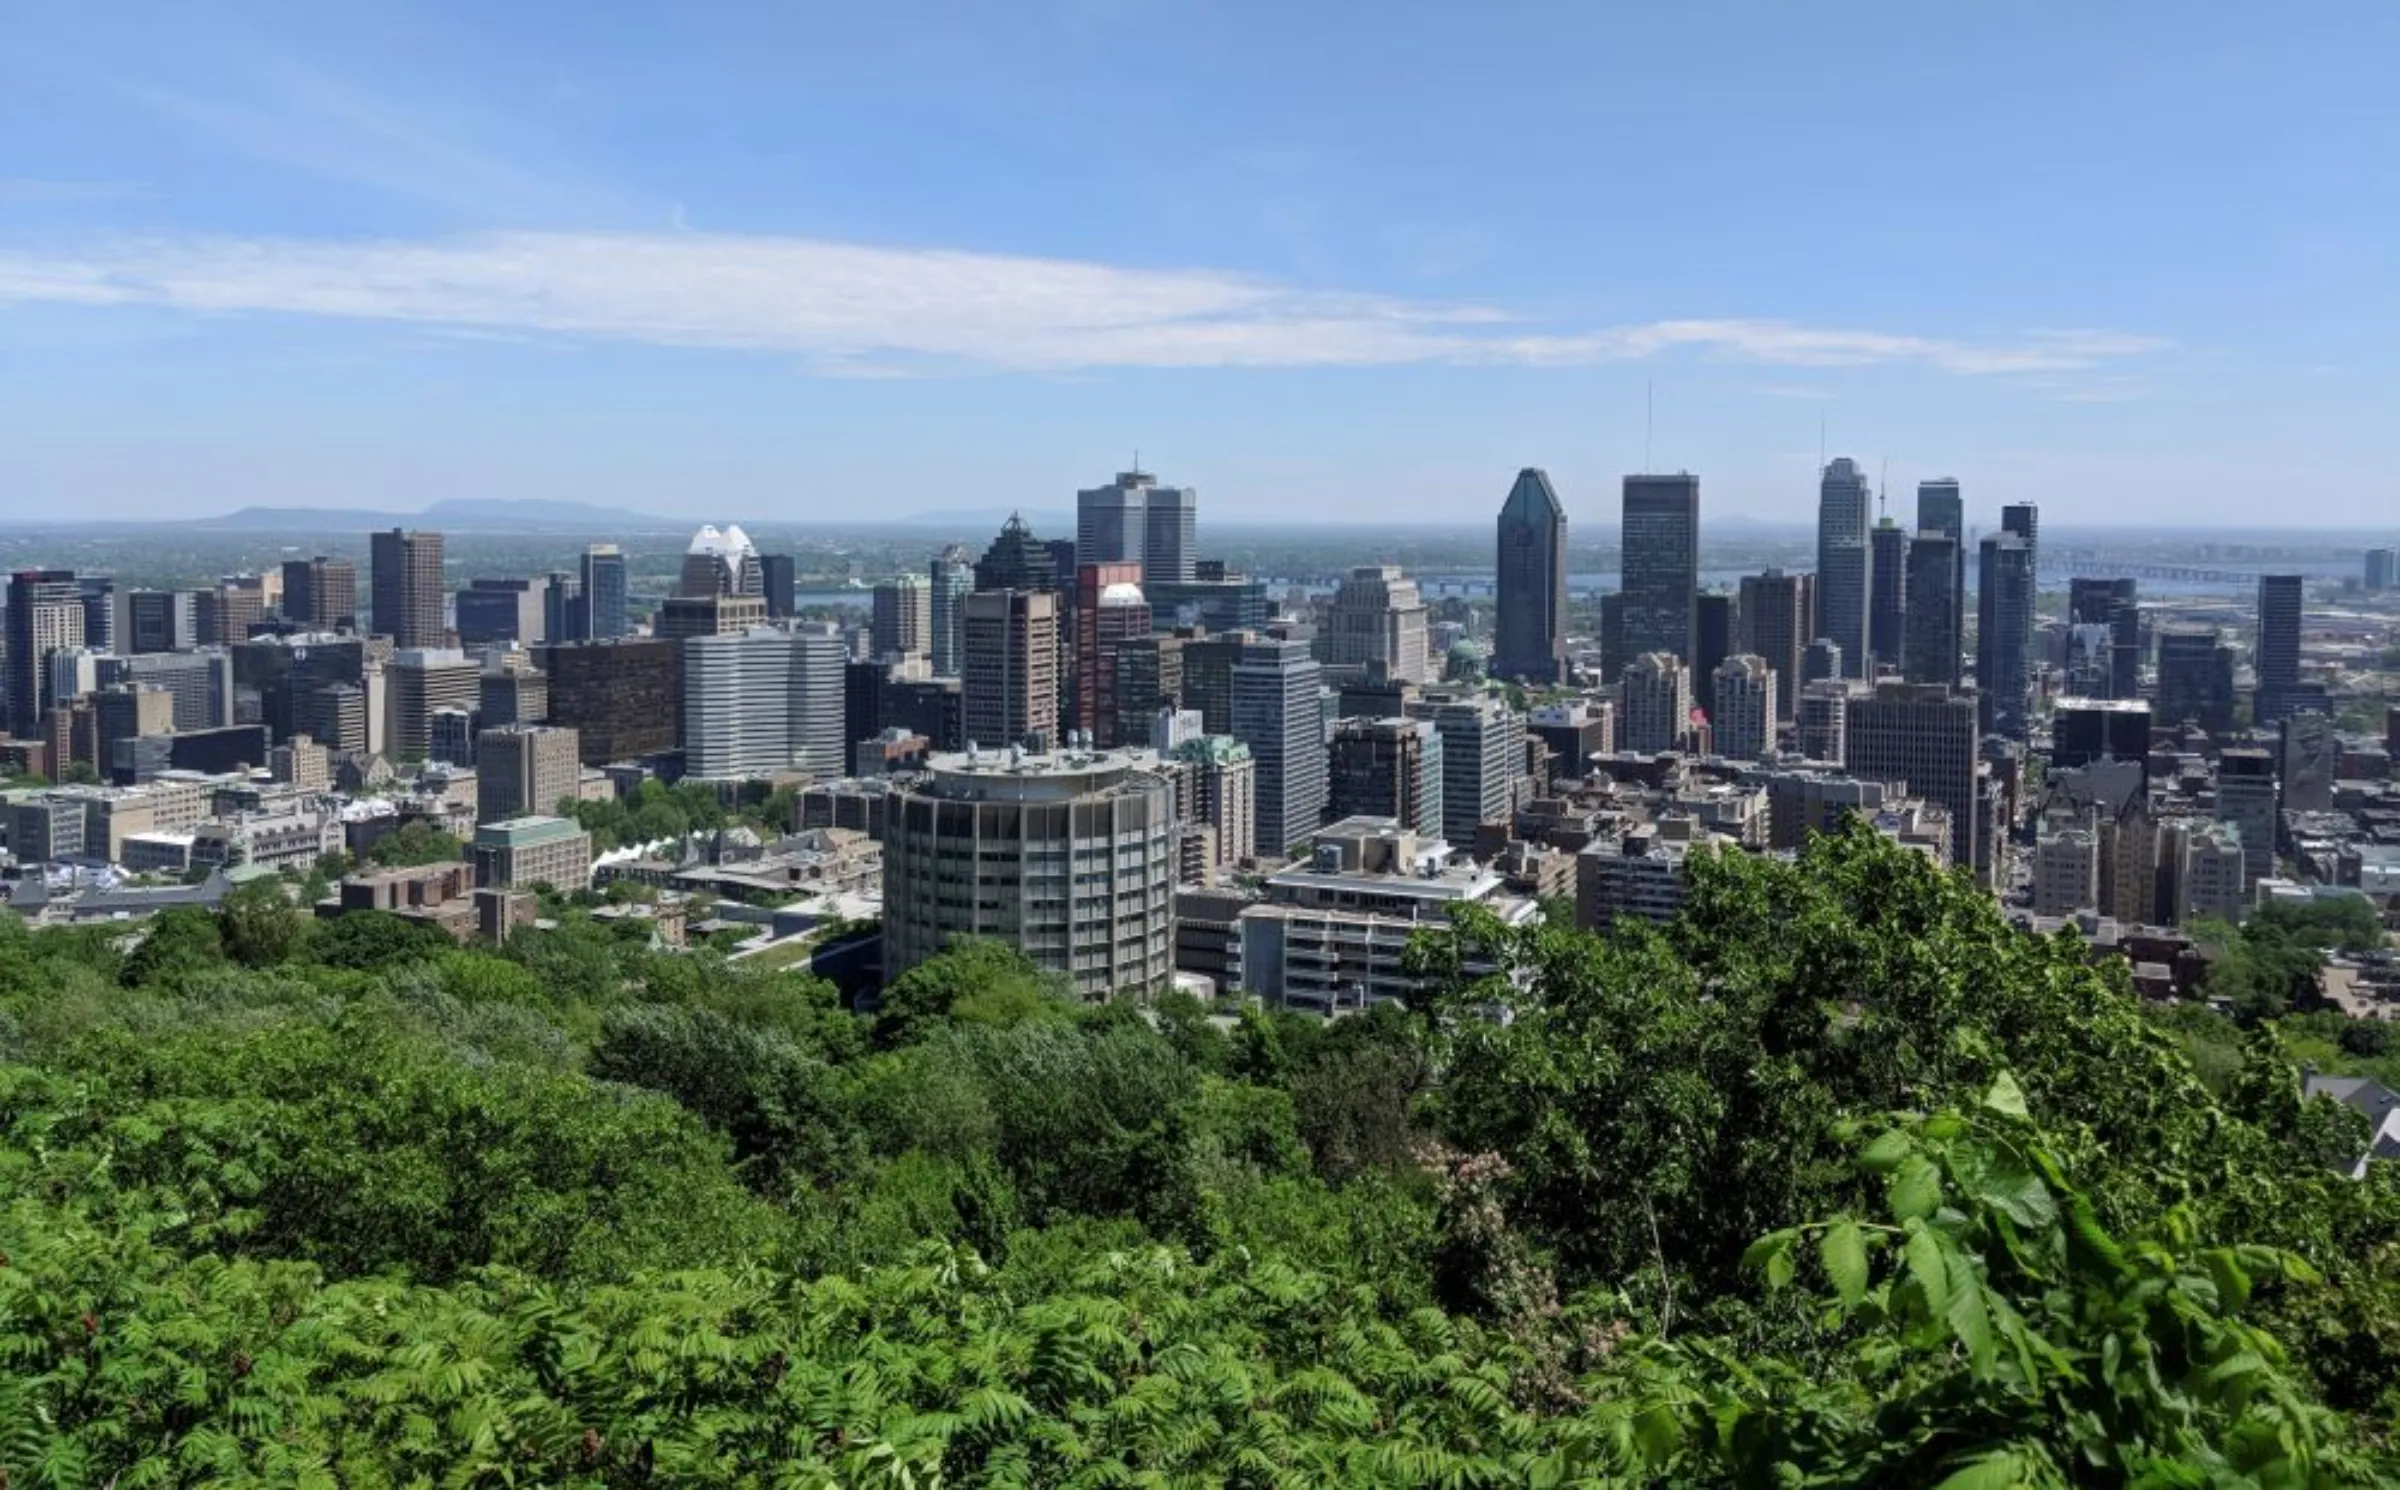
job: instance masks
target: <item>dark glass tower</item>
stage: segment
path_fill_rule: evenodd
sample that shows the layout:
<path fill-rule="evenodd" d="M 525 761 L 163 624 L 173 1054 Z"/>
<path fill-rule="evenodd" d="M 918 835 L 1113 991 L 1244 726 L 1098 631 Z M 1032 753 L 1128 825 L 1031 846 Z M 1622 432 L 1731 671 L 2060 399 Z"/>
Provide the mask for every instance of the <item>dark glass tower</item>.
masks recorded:
<path fill-rule="evenodd" d="M 1840 649 L 1844 677 L 1864 677 L 1871 671 L 1869 634 L 1871 593 L 1869 538 L 1873 502 L 1865 475 L 1855 461 L 1840 457 L 1826 466 L 1821 479 L 1817 542 L 1816 602 L 1818 611 L 1816 636 L 1832 640 Z"/>
<path fill-rule="evenodd" d="M 1953 579 L 1947 590 L 1952 609 L 1948 631 L 1953 655 L 1963 646 L 1965 614 L 1967 540 L 1960 483 L 1953 478 L 1935 478 L 1919 483 L 1916 527 L 1919 534 L 1938 533 L 1952 541 Z M 1959 681 L 1959 668 L 1954 659 L 1945 678 L 1929 678 L 1922 681 Z"/>
<path fill-rule="evenodd" d="M 1621 551 L 1623 608 L 1621 646 L 1631 656 L 1664 651 L 1690 662 L 1694 660 L 1695 607 L 1698 590 L 1699 479 L 1687 473 L 1672 475 L 1628 475 L 1623 481 Z"/>
<path fill-rule="evenodd" d="M 2014 530 L 1984 537 L 1981 544 L 1978 598 L 1977 680 L 1987 733 L 2022 742 L 2028 734 L 2032 677 L 2032 633 L 2035 599 L 2035 563 L 2032 545 Z"/>
<path fill-rule="evenodd" d="M 2284 718 L 2300 679 L 2301 634 L 2304 605 L 2303 577 L 2296 574 L 2273 574 L 2260 576 L 2257 605 L 2257 631 L 2254 664 L 2257 682 L 2253 718 L 2263 724 Z"/>
<path fill-rule="evenodd" d="M 1896 670 L 1904 666 L 1908 612 L 1907 533 L 1887 516 L 1870 533 L 1870 609 L 1869 642 L 1875 664 Z"/>
<path fill-rule="evenodd" d="M 1519 473 L 1499 516 L 1497 526 L 1495 642 L 1491 666 L 1494 677 L 1553 684 L 1564 675 L 1565 647 L 1567 520 L 1546 472 L 1528 467 Z"/>
<path fill-rule="evenodd" d="M 2105 684 L 2105 691 L 2095 690 L 2098 696 L 2114 699 L 2138 698 L 2141 650 L 2136 580 L 2130 578 L 2075 578 L 2070 581 L 2069 620 L 2074 626 L 2105 626 L 2110 634 L 2107 664 L 2094 681 Z"/>
<path fill-rule="evenodd" d="M 1908 682 L 1956 685 L 1962 681 L 1962 655 L 1961 546 L 1957 537 L 1946 531 L 1928 528 L 1911 537 L 1908 547 L 1907 612 L 1903 642 L 1903 672 Z"/>

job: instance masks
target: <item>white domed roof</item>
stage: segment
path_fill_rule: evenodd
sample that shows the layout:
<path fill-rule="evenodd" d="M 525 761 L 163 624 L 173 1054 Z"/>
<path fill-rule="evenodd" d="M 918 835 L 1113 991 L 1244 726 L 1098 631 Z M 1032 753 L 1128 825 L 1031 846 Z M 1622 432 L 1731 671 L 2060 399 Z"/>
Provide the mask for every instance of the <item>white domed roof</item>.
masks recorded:
<path fill-rule="evenodd" d="M 756 556 L 756 550 L 751 541 L 737 524 L 721 530 L 713 525 L 703 525 L 694 535 L 687 550 L 689 555 L 703 555 L 730 559 Z"/>
<path fill-rule="evenodd" d="M 1139 586 L 1131 582 L 1119 581 L 1103 588 L 1098 602 L 1101 607 L 1122 607 L 1145 605 L 1146 600 Z"/>

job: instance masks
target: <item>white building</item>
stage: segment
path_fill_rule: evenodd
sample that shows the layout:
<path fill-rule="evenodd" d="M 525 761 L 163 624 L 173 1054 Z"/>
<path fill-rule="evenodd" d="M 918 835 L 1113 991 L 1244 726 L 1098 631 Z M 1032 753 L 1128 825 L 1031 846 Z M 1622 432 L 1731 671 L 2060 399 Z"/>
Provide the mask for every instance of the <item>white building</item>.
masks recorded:
<path fill-rule="evenodd" d="M 1640 656 L 1623 671 L 1620 693 L 1619 749 L 1653 754 L 1680 749 L 1688 728 L 1693 696 L 1689 669 L 1681 658 L 1669 653 L 1655 652 Z"/>
<path fill-rule="evenodd" d="M 845 775 L 844 706 L 845 649 L 838 633 L 828 625 L 806 624 L 791 629 L 764 626 L 729 634 L 684 639 L 684 732 L 687 775 L 703 779 L 743 778 L 799 769 L 830 779 Z"/>
<path fill-rule="evenodd" d="M 1414 682 L 1432 681 L 1427 621 L 1428 610 L 1416 582 L 1394 566 L 1361 566 L 1352 569 L 1334 594 L 1321 635 L 1324 662 L 1333 667 L 1381 667 L 1389 678 Z"/>
<path fill-rule="evenodd" d="M 1777 679 L 1765 660 L 1751 653 L 1728 657 L 1714 670 L 1714 711 L 1711 721 L 1714 752 L 1730 759 L 1755 761 L 1767 757 L 1775 748 L 1777 728 Z"/>
<path fill-rule="evenodd" d="M 2035 914 L 2047 917 L 2065 917 L 2084 910 L 2098 910 L 2100 895 L 2100 843 L 2097 835 L 2084 827 L 2068 827 L 2044 833 L 2034 853 Z"/>

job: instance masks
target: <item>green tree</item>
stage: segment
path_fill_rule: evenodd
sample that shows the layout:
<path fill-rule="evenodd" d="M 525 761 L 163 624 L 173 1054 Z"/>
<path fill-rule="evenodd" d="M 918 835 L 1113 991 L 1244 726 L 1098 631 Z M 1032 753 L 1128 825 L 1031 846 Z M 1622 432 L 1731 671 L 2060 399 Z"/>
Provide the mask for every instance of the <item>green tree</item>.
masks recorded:
<path fill-rule="evenodd" d="M 369 860 L 382 867 L 415 867 L 459 861 L 463 856 L 464 845 L 458 838 L 421 819 L 413 819 L 375 841 L 368 851 Z"/>
<path fill-rule="evenodd" d="M 230 890 L 220 908 L 219 921 L 225 952 L 242 965 L 254 968 L 276 966 L 298 954 L 310 930 L 311 918 L 291 901 L 281 880 L 260 878 Z"/>

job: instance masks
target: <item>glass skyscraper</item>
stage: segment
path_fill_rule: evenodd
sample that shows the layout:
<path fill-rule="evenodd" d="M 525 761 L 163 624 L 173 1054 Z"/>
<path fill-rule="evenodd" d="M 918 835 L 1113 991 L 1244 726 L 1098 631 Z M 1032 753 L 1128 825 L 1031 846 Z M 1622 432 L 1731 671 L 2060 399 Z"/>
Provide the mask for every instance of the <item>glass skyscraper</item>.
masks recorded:
<path fill-rule="evenodd" d="M 1872 650 L 1869 637 L 1871 594 L 1870 532 L 1872 497 L 1862 469 L 1849 457 L 1832 461 L 1822 473 L 1818 522 L 1816 601 L 1818 609 L 1817 637 L 1831 639 L 1840 649 L 1844 677 L 1870 676 Z"/>
<path fill-rule="evenodd" d="M 1666 651 L 1690 663 L 1694 660 L 1695 607 L 1698 590 L 1699 486 L 1697 476 L 1685 475 L 1628 475 L 1623 482 L 1621 569 L 1623 602 L 1621 646 L 1632 655 Z"/>
<path fill-rule="evenodd" d="M 1563 678 L 1565 666 L 1566 561 L 1567 523 L 1564 510 L 1544 470 L 1528 467 L 1519 473 L 1498 516 L 1497 532 L 1495 631 L 1491 670 L 1494 678 L 1553 683 Z"/>

